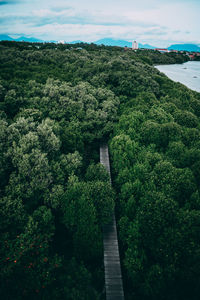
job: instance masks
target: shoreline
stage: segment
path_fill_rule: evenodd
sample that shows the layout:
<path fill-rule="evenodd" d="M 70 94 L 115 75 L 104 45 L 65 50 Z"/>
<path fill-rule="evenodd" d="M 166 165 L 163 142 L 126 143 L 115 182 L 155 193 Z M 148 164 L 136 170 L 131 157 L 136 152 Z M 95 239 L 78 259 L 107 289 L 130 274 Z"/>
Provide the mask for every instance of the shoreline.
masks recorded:
<path fill-rule="evenodd" d="M 158 65 L 154 65 L 154 67 L 162 73 L 166 75 L 167 77 L 175 82 L 178 82 L 184 85 L 193 91 L 200 93 L 200 61 L 190 61 L 180 64 L 176 64 Z M 197 66 L 195 65 L 199 64 L 198 68 L 191 68 L 191 65 Z"/>

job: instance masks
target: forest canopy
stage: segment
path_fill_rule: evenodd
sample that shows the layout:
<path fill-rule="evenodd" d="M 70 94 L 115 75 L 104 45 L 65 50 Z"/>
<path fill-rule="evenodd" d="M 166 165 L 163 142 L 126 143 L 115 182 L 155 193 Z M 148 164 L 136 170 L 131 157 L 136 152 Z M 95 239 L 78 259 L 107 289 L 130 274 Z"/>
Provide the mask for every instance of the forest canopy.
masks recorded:
<path fill-rule="evenodd" d="M 1 299 L 49 299 L 84 300 L 105 299 L 103 261 L 102 226 L 108 223 L 115 206 L 119 235 L 121 261 L 126 299 L 146 300 L 151 299 L 177 300 L 182 299 L 198 300 L 200 289 L 200 195 L 200 94 L 170 80 L 152 65 L 163 63 L 182 63 L 188 59 L 185 55 L 173 53 L 165 54 L 150 50 L 126 51 L 122 48 L 82 44 L 73 45 L 0 42 L 0 225 L 0 255 L 1 259 L 0 294 Z M 102 141 L 110 143 L 113 189 L 110 185 L 108 174 L 99 162 L 99 146 Z"/>

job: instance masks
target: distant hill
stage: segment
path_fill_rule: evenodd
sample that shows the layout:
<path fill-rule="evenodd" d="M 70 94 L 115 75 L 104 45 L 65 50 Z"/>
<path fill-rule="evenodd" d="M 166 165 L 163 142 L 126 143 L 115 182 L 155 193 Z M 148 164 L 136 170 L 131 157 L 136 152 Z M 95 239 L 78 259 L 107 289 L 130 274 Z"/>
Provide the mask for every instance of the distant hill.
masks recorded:
<path fill-rule="evenodd" d="M 94 42 L 95 44 L 100 45 L 102 44 L 108 46 L 116 46 L 123 47 L 127 46 L 128 47 L 132 47 L 132 42 L 130 42 L 123 40 L 117 40 L 110 38 L 103 38 L 105 39 L 101 39 Z M 147 44 L 140 44 L 139 42 L 139 48 L 153 49 L 157 47 L 155 47 Z"/>
<path fill-rule="evenodd" d="M 13 41 L 14 39 L 9 36 L 4 34 L 0 34 L 0 40 Z"/>
<path fill-rule="evenodd" d="M 150 44 L 140 44 L 139 42 L 139 48 L 152 49 L 158 48 L 157 47 L 149 45 Z"/>
<path fill-rule="evenodd" d="M 84 43 L 84 42 L 80 40 L 75 40 L 77 41 L 67 42 L 69 44 L 75 44 Z"/>
<path fill-rule="evenodd" d="M 23 36 L 16 39 L 12 38 L 8 35 L 2 34 L 0 34 L 0 41 L 4 40 L 9 41 L 17 41 L 32 42 L 42 42 L 44 41 L 33 37 L 27 38 L 29 37 L 23 37 Z"/>
<path fill-rule="evenodd" d="M 167 48 L 170 50 L 186 51 L 192 52 L 192 51 L 196 52 L 200 52 L 200 47 L 198 45 L 192 44 L 173 44 L 175 45 L 171 45 L 171 46 Z"/>
<path fill-rule="evenodd" d="M 14 40 L 17 41 L 32 42 L 37 42 L 35 43 L 39 42 L 43 42 L 44 41 L 33 37 L 28 38 L 26 37 L 21 36 L 23 37 L 20 37 Z"/>
<path fill-rule="evenodd" d="M 121 40 L 116 40 L 109 38 L 103 38 L 105 39 L 101 39 L 94 42 L 94 43 L 98 45 L 113 46 L 126 47 L 124 46 L 131 47 L 132 45 L 132 43 L 127 41 Z"/>
<path fill-rule="evenodd" d="M 132 47 L 132 42 L 130 42 L 123 40 L 117 40 L 110 38 L 105 38 L 94 42 L 93 43 L 98 45 L 113 46 L 126 47 L 124 46 L 131 47 Z M 0 35 L 0 40 L 16 41 L 33 42 L 43 42 L 45 41 L 32 37 L 25 37 L 23 36 L 16 39 L 11 38 L 9 35 Z M 152 49 L 157 48 L 147 44 L 139 44 L 139 48 L 140 48 Z M 79 40 L 75 40 L 77 41 L 67 42 L 65 43 L 72 44 L 77 44 L 84 43 L 86 42 Z M 55 43 L 57 42 L 55 41 L 50 41 Z"/>
<path fill-rule="evenodd" d="M 131 47 L 132 47 L 132 42 L 129 42 L 125 40 L 120 40 L 109 38 L 103 38 L 92 43 L 99 45 L 112 46 L 126 47 L 124 46 Z M 173 50 L 195 52 L 200 52 L 200 45 L 192 44 L 174 44 L 168 47 L 169 50 Z M 0 41 L 4 40 L 11 41 L 20 41 L 36 43 L 40 43 L 45 42 L 45 41 L 41 40 L 34 37 L 26 37 L 22 36 L 16 39 L 13 38 L 8 35 L 4 34 L 0 34 Z M 152 49 L 159 48 L 148 44 L 143 44 L 139 43 L 139 48 L 150 49 Z M 67 42 L 65 43 L 71 44 L 75 44 L 84 43 L 86 42 L 79 40 L 75 40 L 77 41 Z M 57 41 L 46 41 L 47 42 L 57 43 Z"/>

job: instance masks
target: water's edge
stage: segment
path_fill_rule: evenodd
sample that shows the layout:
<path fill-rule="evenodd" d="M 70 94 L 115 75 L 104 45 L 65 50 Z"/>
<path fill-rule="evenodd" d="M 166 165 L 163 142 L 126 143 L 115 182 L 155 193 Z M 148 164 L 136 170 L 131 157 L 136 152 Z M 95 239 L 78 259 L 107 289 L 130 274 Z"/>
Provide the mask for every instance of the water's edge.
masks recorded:
<path fill-rule="evenodd" d="M 200 92 L 200 62 L 198 61 L 190 61 L 182 64 L 158 65 L 153 66 L 159 70 L 159 71 L 163 73 L 171 79 L 176 82 L 179 82 L 183 84 L 189 88 L 195 91 Z"/>

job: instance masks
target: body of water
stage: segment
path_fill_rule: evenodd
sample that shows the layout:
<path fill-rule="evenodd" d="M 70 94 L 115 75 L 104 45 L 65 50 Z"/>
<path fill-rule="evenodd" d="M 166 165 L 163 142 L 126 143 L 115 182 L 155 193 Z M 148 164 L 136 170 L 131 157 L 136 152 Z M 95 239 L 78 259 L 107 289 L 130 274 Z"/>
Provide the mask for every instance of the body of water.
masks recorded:
<path fill-rule="evenodd" d="M 162 65 L 154 66 L 161 72 L 162 72 L 174 81 L 179 82 L 183 84 L 189 88 L 198 92 L 200 92 L 200 61 L 190 61 L 183 64 Z"/>

